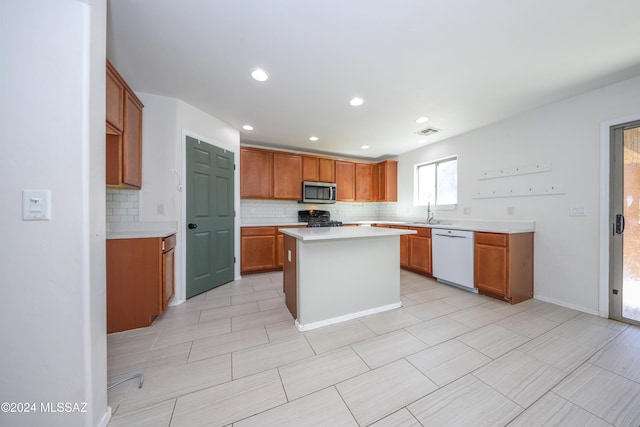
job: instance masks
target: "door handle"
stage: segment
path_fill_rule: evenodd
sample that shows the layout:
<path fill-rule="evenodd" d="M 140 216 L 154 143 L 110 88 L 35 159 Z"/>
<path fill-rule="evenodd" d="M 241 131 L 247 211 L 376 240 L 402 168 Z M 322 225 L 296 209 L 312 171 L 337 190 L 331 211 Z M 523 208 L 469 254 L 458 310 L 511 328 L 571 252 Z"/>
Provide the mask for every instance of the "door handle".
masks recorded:
<path fill-rule="evenodd" d="M 622 214 L 618 214 L 616 215 L 615 232 L 617 234 L 621 234 L 624 232 L 625 224 L 625 220 L 623 215 Z"/>
<path fill-rule="evenodd" d="M 195 229 L 197 228 L 197 224 L 191 223 L 189 223 L 188 226 L 189 229 Z"/>

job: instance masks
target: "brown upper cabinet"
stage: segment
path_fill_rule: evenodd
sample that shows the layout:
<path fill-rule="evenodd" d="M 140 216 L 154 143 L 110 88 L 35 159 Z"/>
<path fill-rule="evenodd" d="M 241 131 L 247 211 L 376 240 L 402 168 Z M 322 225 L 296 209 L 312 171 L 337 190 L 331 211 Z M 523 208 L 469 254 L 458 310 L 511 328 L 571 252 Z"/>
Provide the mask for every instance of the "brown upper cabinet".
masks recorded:
<path fill-rule="evenodd" d="M 302 155 L 303 165 L 303 181 L 328 182 L 335 182 L 335 160 L 333 159 L 313 156 Z"/>
<path fill-rule="evenodd" d="M 374 200 L 373 193 L 373 176 L 374 164 L 368 163 L 355 163 L 355 201 L 365 201 L 369 202 Z"/>
<path fill-rule="evenodd" d="M 387 201 L 385 202 L 397 201 L 397 161 L 391 160 L 386 160 L 376 164 L 374 168 L 374 175 L 373 179 L 374 187 L 374 197 L 376 201 Z"/>
<path fill-rule="evenodd" d="M 106 186 L 114 188 L 140 189 L 142 180 L 142 110 L 144 106 L 110 62 L 107 59 L 106 91 Z"/>
<path fill-rule="evenodd" d="M 242 198 L 254 198 L 269 199 L 273 198 L 273 152 L 266 150 L 252 148 L 242 147 L 240 151 L 240 192 Z"/>
<path fill-rule="evenodd" d="M 355 201 L 355 182 L 356 177 L 355 172 L 355 163 L 350 161 L 336 160 L 335 163 L 335 170 L 337 189 L 337 201 Z"/>
<path fill-rule="evenodd" d="M 389 160 L 373 163 L 336 159 L 311 155 L 251 147 L 240 147 L 240 192 L 242 198 L 296 200 L 302 200 L 302 181 L 335 182 L 337 186 L 337 201 L 397 201 L 397 161 Z"/>
<path fill-rule="evenodd" d="M 303 165 L 302 156 L 295 154 L 280 152 L 273 153 L 273 195 L 275 199 L 302 200 L 302 183 Z"/>

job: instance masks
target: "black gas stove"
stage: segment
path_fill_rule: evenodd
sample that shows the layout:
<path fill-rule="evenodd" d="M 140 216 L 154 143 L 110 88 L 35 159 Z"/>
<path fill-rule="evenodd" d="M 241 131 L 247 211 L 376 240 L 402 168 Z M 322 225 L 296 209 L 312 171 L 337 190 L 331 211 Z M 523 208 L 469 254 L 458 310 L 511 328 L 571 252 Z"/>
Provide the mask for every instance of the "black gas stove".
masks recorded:
<path fill-rule="evenodd" d="M 343 225 L 341 221 L 331 220 L 329 211 L 319 210 L 299 210 L 298 213 L 298 222 L 307 222 L 307 227 L 338 227 Z"/>

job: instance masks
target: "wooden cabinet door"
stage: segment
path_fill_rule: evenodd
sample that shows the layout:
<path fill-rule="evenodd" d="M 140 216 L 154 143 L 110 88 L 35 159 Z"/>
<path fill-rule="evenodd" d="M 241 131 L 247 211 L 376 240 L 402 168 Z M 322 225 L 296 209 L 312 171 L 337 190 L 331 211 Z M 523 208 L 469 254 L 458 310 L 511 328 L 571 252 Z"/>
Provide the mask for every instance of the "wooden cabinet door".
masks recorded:
<path fill-rule="evenodd" d="M 314 156 L 308 156 L 304 155 L 306 156 L 302 156 L 303 165 L 302 170 L 302 181 L 311 181 L 315 182 L 320 181 L 319 166 L 319 158 Z"/>
<path fill-rule="evenodd" d="M 125 93 L 124 114 L 124 128 L 122 142 L 122 160 L 123 164 L 122 171 L 122 184 L 136 188 L 141 188 L 142 172 L 142 105 L 128 92 Z"/>
<path fill-rule="evenodd" d="M 373 165 L 368 163 L 355 163 L 355 201 L 373 201 L 373 196 L 372 188 L 373 180 Z"/>
<path fill-rule="evenodd" d="M 337 201 L 355 201 L 355 163 L 347 161 L 337 160 L 335 162 L 335 170 L 337 189 Z"/>
<path fill-rule="evenodd" d="M 409 236 L 409 267 L 420 272 L 428 274 L 432 274 L 431 240 L 431 237 L 426 237 L 414 235 Z"/>
<path fill-rule="evenodd" d="M 378 194 L 377 201 L 397 201 L 397 161 L 387 160 L 377 164 L 378 180 L 378 184 L 377 188 Z"/>
<path fill-rule="evenodd" d="M 123 125 L 124 115 L 123 111 L 124 103 L 124 95 L 125 89 L 123 84 L 118 77 L 117 73 L 111 64 L 107 60 L 106 77 L 106 120 L 111 127 L 119 131 L 123 131 Z"/>
<path fill-rule="evenodd" d="M 249 272 L 266 271 L 272 270 L 276 268 L 276 249 L 277 245 L 276 238 L 276 231 L 275 227 L 243 227 L 241 230 L 241 273 Z"/>
<path fill-rule="evenodd" d="M 138 239 L 107 239 L 106 244 L 106 255 L 107 333 L 117 332 L 149 326 L 157 315 L 162 312 L 161 306 L 162 292 L 161 283 L 162 259 L 161 238 L 140 238 Z"/>
<path fill-rule="evenodd" d="M 273 156 L 273 197 L 277 199 L 302 200 L 302 159 L 301 155 L 281 153 L 275 152 Z"/>
<path fill-rule="evenodd" d="M 475 250 L 474 264 L 475 274 L 475 285 L 480 290 L 506 297 L 509 295 L 508 284 L 508 253 L 506 247 L 489 245 L 481 243 L 475 243 Z"/>
<path fill-rule="evenodd" d="M 327 158 L 319 158 L 318 160 L 319 166 L 318 164 L 319 172 L 319 181 L 324 182 L 328 182 L 332 183 L 336 181 L 335 176 L 335 160 Z"/>
<path fill-rule="evenodd" d="M 162 311 L 166 310 L 169 302 L 173 297 L 174 293 L 175 269 L 175 249 L 172 249 L 162 254 L 162 268 L 163 272 L 162 285 L 163 290 L 162 307 Z"/>
<path fill-rule="evenodd" d="M 240 157 L 241 166 L 240 167 L 240 192 L 242 198 L 273 198 L 273 153 L 269 151 L 249 148 L 241 148 Z"/>

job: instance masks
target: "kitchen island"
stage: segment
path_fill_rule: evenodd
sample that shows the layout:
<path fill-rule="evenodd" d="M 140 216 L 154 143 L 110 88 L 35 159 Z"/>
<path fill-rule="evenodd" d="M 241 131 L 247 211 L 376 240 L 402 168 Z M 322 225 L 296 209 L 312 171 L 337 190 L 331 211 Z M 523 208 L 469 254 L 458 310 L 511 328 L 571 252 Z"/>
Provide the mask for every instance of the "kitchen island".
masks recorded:
<path fill-rule="evenodd" d="M 400 247 L 399 236 L 403 234 L 416 234 L 415 230 L 367 227 L 322 227 L 301 229 L 283 228 L 278 230 L 284 234 L 284 288 L 286 305 L 296 320 L 297 330 L 304 331 L 400 307 Z"/>

